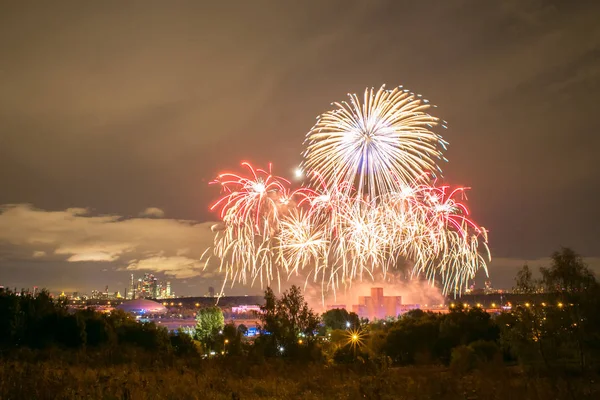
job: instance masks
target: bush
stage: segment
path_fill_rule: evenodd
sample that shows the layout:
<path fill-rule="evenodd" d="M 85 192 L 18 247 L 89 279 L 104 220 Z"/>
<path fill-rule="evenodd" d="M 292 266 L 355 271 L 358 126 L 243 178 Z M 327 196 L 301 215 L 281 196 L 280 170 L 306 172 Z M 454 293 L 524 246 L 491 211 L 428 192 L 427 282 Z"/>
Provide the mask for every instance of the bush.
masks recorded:
<path fill-rule="evenodd" d="M 487 363 L 491 362 L 495 360 L 501 356 L 499 346 L 495 342 L 479 340 L 481 341 L 472 342 L 469 346 L 473 351 L 478 362 L 481 363 Z"/>
<path fill-rule="evenodd" d="M 458 373 L 466 373 L 470 371 L 475 367 L 477 359 L 475 352 L 470 346 L 461 345 L 456 347 L 452 350 L 450 366 L 452 370 Z"/>

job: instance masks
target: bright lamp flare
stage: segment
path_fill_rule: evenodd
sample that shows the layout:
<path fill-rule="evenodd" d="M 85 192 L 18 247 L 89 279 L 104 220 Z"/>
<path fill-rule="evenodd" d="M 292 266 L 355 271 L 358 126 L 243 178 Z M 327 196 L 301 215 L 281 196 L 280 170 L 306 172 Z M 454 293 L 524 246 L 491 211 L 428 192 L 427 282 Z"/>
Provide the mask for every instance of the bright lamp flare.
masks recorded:
<path fill-rule="evenodd" d="M 432 106 L 420 96 L 400 88 L 387 90 L 382 86 L 377 92 L 373 88 L 365 90 L 362 103 L 356 94 L 349 95 L 350 102 L 332 103 L 336 108 L 320 116 L 316 124 L 307 135 L 304 169 L 318 171 L 324 178 L 328 186 L 338 185 L 342 182 L 348 182 L 355 185 L 358 193 L 372 198 L 384 193 L 397 190 L 401 187 L 413 184 L 425 171 L 433 174 L 437 171 L 441 172 L 434 159 L 443 160 L 442 150 L 448 143 L 430 129 L 439 124 L 440 120 L 426 112 Z"/>

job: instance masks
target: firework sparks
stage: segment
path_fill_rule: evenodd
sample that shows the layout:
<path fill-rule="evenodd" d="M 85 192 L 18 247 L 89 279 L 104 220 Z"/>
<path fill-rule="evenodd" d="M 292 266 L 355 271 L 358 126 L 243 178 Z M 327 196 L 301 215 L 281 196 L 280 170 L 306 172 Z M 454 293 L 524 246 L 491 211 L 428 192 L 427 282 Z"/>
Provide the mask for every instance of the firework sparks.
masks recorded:
<path fill-rule="evenodd" d="M 220 260 L 220 270 L 225 272 L 224 284 L 228 281 L 246 283 L 249 277 L 252 283 L 258 279 L 262 285 L 280 277 L 274 261 L 274 247 L 277 240 L 281 215 L 286 213 L 289 206 L 289 181 L 271 174 L 271 170 L 256 169 L 245 161 L 242 165 L 248 172 L 248 176 L 232 173 L 223 173 L 212 183 L 221 185 L 224 195 L 212 206 L 211 210 L 220 209 L 219 213 L 224 223 L 224 228 L 216 232 L 214 244 L 214 253 Z"/>
<path fill-rule="evenodd" d="M 441 121 L 426 112 L 430 107 L 429 103 L 413 93 L 397 88 L 390 91 L 382 87 L 377 91 L 366 88 L 362 104 L 357 95 L 349 95 L 350 102 L 334 103 L 335 109 L 320 116 L 316 124 L 307 135 L 308 148 L 305 153 L 305 169 L 318 171 L 324 178 L 329 186 L 334 186 L 346 181 L 356 185 L 358 193 L 368 195 L 373 198 L 380 194 L 399 189 L 401 185 L 412 185 L 426 171 L 434 172 L 440 170 L 433 158 L 443 159 L 442 150 L 447 144 L 440 136 L 430 130 Z"/>
<path fill-rule="evenodd" d="M 412 277 L 423 276 L 431 282 L 440 281 L 443 292 L 460 294 L 479 269 L 487 271 L 486 260 L 490 259 L 486 231 L 472 220 L 464 202 L 467 188 L 452 189 L 448 186 L 437 186 L 434 171 L 439 170 L 434 159 L 444 159 L 440 148 L 445 148 L 446 142 L 430 130 L 441 122 L 427 113 L 429 104 L 419 96 L 399 88 L 389 91 L 382 88 L 378 91 L 366 89 L 362 104 L 356 95 L 350 95 L 350 103 L 335 103 L 337 109 L 322 115 L 307 136 L 308 145 L 303 166 L 295 171 L 296 178 L 306 177 L 311 186 L 292 191 L 288 180 L 272 174 L 271 169 L 257 169 L 244 162 L 245 174 L 223 173 L 213 183 L 221 185 L 224 195 L 210 208 L 219 212 L 223 223 L 213 226 L 215 236 L 213 252 L 220 260 L 220 269 L 225 272 L 224 286 L 227 281 L 244 283 L 259 281 L 261 285 L 297 274 L 321 284 L 323 292 L 352 284 L 353 280 L 372 279 L 378 272 L 384 275 L 402 260 L 412 263 Z"/>

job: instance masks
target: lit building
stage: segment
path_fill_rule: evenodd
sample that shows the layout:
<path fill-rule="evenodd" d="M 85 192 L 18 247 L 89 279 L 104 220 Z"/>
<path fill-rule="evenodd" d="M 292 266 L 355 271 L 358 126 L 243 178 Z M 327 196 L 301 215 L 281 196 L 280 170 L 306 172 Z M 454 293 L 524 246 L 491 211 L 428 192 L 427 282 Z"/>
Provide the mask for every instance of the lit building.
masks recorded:
<path fill-rule="evenodd" d="M 135 293 L 134 276 L 135 275 L 131 274 L 129 288 L 127 292 L 126 298 L 132 300 L 135 298 Z"/>
<path fill-rule="evenodd" d="M 143 278 L 138 278 L 136 282 L 133 273 L 131 276 L 129 287 L 126 291 L 126 298 L 130 300 L 137 299 L 142 299 L 146 298 L 151 299 L 162 299 L 174 297 L 174 293 L 171 293 L 170 282 L 166 282 L 166 286 L 151 273 L 145 273 Z"/>
<path fill-rule="evenodd" d="M 402 296 L 383 296 L 383 288 L 371 288 L 371 296 L 359 296 L 358 301 L 359 304 L 352 306 L 352 311 L 362 318 L 367 318 L 371 320 L 376 319 L 384 319 L 387 317 L 397 317 L 398 315 L 411 310 L 420 308 L 418 304 L 402 304 Z"/>
<path fill-rule="evenodd" d="M 162 304 L 154 301 L 143 299 L 138 299 L 125 302 L 115 308 L 137 315 L 152 314 L 165 314 L 167 311 L 166 307 Z"/>
<path fill-rule="evenodd" d="M 256 305 L 239 305 L 241 306 L 236 306 L 232 307 L 232 313 L 237 314 L 247 313 L 252 312 L 261 312 L 260 306 Z"/>

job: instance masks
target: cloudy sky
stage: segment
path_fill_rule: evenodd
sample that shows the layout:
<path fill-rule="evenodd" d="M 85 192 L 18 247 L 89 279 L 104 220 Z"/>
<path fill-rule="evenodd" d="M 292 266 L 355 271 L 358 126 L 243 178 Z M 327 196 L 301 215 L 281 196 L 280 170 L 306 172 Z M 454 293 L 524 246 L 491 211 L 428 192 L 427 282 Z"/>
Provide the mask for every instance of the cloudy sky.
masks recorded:
<path fill-rule="evenodd" d="M 450 143 L 443 177 L 448 183 L 472 187 L 469 198 L 475 220 L 489 229 L 493 261 L 489 269 L 494 286 L 511 286 L 515 269 L 526 261 L 536 265 L 561 246 L 571 246 L 598 267 L 600 170 L 598 166 L 600 81 L 600 2 L 533 0 L 489 1 L 318 1 L 286 2 L 274 1 L 157 1 L 51 2 L 3 2 L 0 14 L 0 205 L 0 285 L 86 291 L 106 286 L 123 290 L 129 273 L 155 272 L 172 277 L 174 289 L 181 294 L 203 294 L 221 278 L 214 270 L 204 270 L 199 256 L 210 241 L 210 222 L 216 218 L 207 208 L 218 193 L 206 184 L 221 170 L 235 168 L 244 159 L 260 165 L 272 161 L 279 175 L 289 175 L 300 162 L 303 138 L 318 115 L 330 108 L 330 103 L 367 87 L 404 85 L 437 105 L 436 114 L 450 123 L 444 134 Z M 240 288 L 232 292 L 253 293 L 259 290 Z"/>

